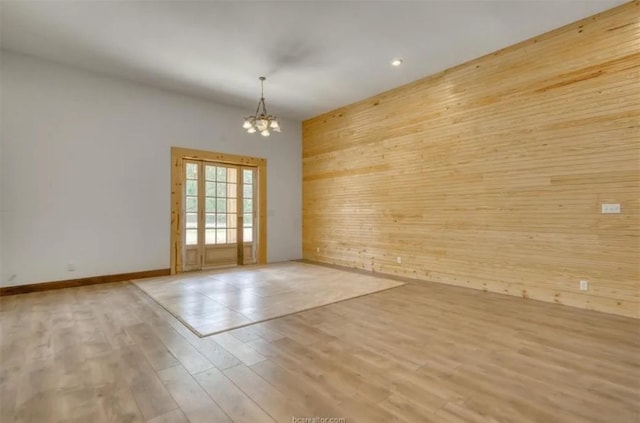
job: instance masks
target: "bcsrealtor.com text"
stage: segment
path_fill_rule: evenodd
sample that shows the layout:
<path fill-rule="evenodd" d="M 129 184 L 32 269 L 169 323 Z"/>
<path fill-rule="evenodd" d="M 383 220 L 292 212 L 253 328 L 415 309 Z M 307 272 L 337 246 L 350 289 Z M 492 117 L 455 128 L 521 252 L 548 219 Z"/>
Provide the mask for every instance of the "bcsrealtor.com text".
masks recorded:
<path fill-rule="evenodd" d="M 346 419 L 343 417 L 322 417 L 318 416 L 308 417 L 298 417 L 292 416 L 292 423 L 346 423 Z"/>

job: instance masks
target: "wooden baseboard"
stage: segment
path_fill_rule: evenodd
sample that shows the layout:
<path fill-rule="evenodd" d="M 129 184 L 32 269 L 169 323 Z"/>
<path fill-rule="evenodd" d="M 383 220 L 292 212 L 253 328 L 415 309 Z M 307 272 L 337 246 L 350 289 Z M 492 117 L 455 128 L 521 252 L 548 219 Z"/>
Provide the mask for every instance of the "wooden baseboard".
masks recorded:
<path fill-rule="evenodd" d="M 291 261 L 321 266 L 338 270 L 354 273 L 375 277 L 385 279 L 395 280 L 406 283 L 425 282 L 427 281 L 393 274 L 390 274 L 363 269 L 328 263 L 316 261 L 309 259 L 301 258 L 303 259 L 296 259 Z"/>
<path fill-rule="evenodd" d="M 170 275 L 170 268 L 160 269 L 127 273 L 89 277 L 76 279 L 56 281 L 41 283 L 4 287 L 0 287 L 0 296 L 12 295 L 51 290 L 91 285 L 108 283 L 125 281 L 134 279 L 138 279 Z"/>

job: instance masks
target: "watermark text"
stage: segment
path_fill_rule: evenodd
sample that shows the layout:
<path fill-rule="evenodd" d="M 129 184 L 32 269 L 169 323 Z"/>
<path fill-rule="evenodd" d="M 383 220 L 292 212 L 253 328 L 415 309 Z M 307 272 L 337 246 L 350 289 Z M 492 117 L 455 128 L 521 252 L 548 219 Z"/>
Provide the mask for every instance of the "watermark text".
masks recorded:
<path fill-rule="evenodd" d="M 346 419 L 342 417 L 322 417 L 318 416 L 308 417 L 297 417 L 293 416 L 291 422 L 292 423 L 346 423 Z"/>

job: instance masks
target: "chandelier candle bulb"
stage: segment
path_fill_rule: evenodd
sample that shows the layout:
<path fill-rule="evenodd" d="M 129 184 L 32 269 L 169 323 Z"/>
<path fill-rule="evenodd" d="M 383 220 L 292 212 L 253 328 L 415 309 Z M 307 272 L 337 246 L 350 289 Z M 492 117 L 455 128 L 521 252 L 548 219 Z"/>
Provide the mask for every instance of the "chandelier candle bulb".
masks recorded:
<path fill-rule="evenodd" d="M 261 85 L 261 96 L 255 114 L 252 116 L 246 117 L 243 123 L 242 127 L 247 130 L 248 133 L 254 133 L 259 132 L 263 136 L 268 137 L 270 134 L 269 128 L 274 132 L 281 132 L 281 129 L 275 116 L 268 114 L 266 107 L 264 96 L 264 85 L 265 77 L 260 77 Z"/>

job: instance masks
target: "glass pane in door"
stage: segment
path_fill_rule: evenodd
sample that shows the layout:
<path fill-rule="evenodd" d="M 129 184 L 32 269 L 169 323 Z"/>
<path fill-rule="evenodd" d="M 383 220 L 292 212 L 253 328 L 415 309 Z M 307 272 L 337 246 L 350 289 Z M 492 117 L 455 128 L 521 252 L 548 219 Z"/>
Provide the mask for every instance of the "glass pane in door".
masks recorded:
<path fill-rule="evenodd" d="M 206 225 L 205 244 L 210 245 L 233 244 L 237 242 L 237 237 L 235 233 L 237 214 L 237 169 L 219 165 L 205 164 L 206 184 L 205 210 L 206 214 Z"/>
<path fill-rule="evenodd" d="M 217 167 L 213 165 L 205 164 L 205 241 L 204 239 L 206 245 L 211 245 L 216 244 L 216 214 L 217 206 L 216 208 L 217 192 L 216 187 L 217 171 Z"/>
<path fill-rule="evenodd" d="M 254 185 L 253 187 L 254 179 L 253 177 L 254 169 L 243 169 L 243 184 L 242 188 L 243 206 L 243 242 L 248 243 L 253 242 L 254 222 L 253 215 L 254 217 L 253 209 Z"/>
<path fill-rule="evenodd" d="M 199 165 L 196 163 L 185 163 L 185 200 L 184 207 L 186 212 L 184 216 L 185 228 L 185 245 L 198 245 L 198 171 Z"/>

